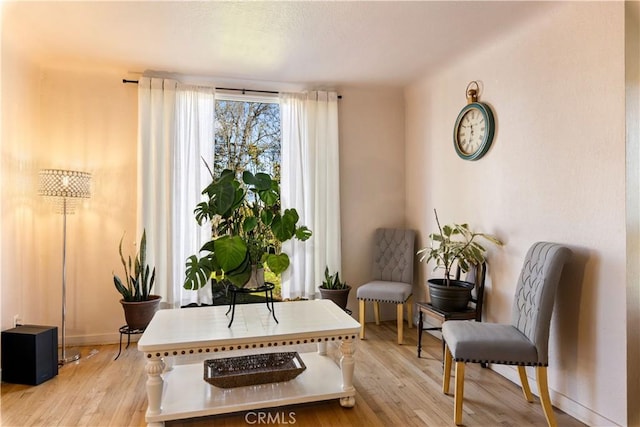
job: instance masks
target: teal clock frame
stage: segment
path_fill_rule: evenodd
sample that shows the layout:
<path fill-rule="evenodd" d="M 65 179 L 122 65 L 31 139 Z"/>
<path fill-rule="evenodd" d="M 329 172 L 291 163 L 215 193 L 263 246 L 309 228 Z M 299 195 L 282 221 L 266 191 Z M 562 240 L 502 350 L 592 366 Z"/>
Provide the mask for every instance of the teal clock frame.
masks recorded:
<path fill-rule="evenodd" d="M 465 160 L 478 160 L 486 154 L 492 143 L 495 131 L 495 126 L 494 117 L 490 107 L 486 104 L 479 102 L 473 102 L 466 105 L 459 113 L 454 126 L 453 133 L 453 137 L 454 147 L 459 157 Z M 466 154 L 460 149 L 458 141 L 458 129 L 462 118 L 470 109 L 475 109 L 481 112 L 484 118 L 487 128 L 487 132 L 479 148 L 474 153 Z"/>

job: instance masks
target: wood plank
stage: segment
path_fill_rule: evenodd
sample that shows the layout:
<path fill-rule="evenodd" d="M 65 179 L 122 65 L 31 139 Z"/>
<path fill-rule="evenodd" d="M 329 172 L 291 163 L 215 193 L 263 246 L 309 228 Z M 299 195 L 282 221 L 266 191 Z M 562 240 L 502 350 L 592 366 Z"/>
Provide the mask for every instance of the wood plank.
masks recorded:
<path fill-rule="evenodd" d="M 416 354 L 417 333 L 405 334 L 404 345 L 398 345 L 396 323 L 394 319 L 376 326 L 374 322 L 367 323 L 367 339 L 356 343 L 354 357 L 356 361 L 354 384 L 357 390 L 355 408 L 342 408 L 337 400 L 185 420 L 166 422 L 167 426 L 239 426 L 245 427 L 258 416 L 279 419 L 281 423 L 321 426 L 355 426 L 380 427 L 393 425 L 438 427 L 453 425 L 453 396 L 442 394 L 442 378 L 441 341 L 428 334 L 423 334 L 423 353 L 419 360 Z M 1 388 L 0 424 L 4 426 L 127 426 L 136 427 L 145 425 L 146 397 L 144 363 L 142 355 L 133 344 L 114 362 L 118 344 L 81 348 L 82 357 L 79 361 L 62 367 L 58 376 L 38 386 L 30 386 L 2 383 Z M 475 364 L 467 364 L 465 374 L 464 425 L 469 426 L 547 426 L 539 399 L 530 404 L 524 399 L 520 387 L 490 370 Z M 554 408 L 558 426 L 577 427 L 583 424 Z M 340 354 L 336 344 L 329 344 L 327 353 L 337 361 Z M 296 351 L 306 352 L 315 350 L 314 344 L 287 347 Z"/>

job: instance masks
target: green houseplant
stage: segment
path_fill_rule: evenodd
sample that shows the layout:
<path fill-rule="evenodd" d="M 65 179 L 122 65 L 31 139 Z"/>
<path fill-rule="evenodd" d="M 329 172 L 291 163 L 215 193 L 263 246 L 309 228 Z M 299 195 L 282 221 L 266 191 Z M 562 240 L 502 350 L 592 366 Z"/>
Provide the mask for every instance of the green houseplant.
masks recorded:
<path fill-rule="evenodd" d="M 155 282 L 155 267 L 151 268 L 147 263 L 146 252 L 146 231 L 143 230 L 138 251 L 134 259 L 130 256 L 125 259 L 122 248 L 124 238 L 123 234 L 119 244 L 119 253 L 124 272 L 124 281 L 118 276 L 114 274 L 113 277 L 115 288 L 122 296 L 121 302 L 125 315 L 126 322 L 130 329 L 144 330 L 157 310 L 161 298 L 160 296 L 151 294 L 152 289 Z"/>
<path fill-rule="evenodd" d="M 472 232 L 467 224 L 449 224 L 441 226 L 438 218 L 437 211 L 434 209 L 438 232 L 429 234 L 430 246 L 420 249 L 417 254 L 421 256 L 420 261 L 427 263 L 434 260 L 436 264 L 434 270 L 444 269 L 444 279 L 428 279 L 431 302 L 437 308 L 448 311 L 454 311 L 466 308 L 474 285 L 466 282 L 451 278 L 451 270 L 456 264 L 464 274 L 469 271 L 472 266 L 482 264 L 486 259 L 486 249 L 477 241 L 481 239 L 501 247 L 503 243 L 496 237 L 486 233 Z"/>
<path fill-rule="evenodd" d="M 238 287 L 255 287 L 255 272 L 265 265 L 276 275 L 280 274 L 288 268 L 290 261 L 288 255 L 282 251 L 281 243 L 294 238 L 303 241 L 311 237 L 311 232 L 306 226 L 298 225 L 299 215 L 295 209 L 287 209 L 281 212 L 279 183 L 268 174 L 244 171 L 241 180 L 230 170 L 224 170 L 218 177 L 214 177 L 211 183 L 202 192 L 208 199 L 198 204 L 194 212 L 196 220 L 200 226 L 209 221 L 212 228 L 212 239 L 204 244 L 200 251 L 202 256 L 192 255 L 187 260 L 184 287 L 192 290 L 201 288 L 212 278 L 217 281 L 226 280 Z"/>
<path fill-rule="evenodd" d="M 319 288 L 322 298 L 331 300 L 345 311 L 348 300 L 348 295 L 351 289 L 351 288 L 347 283 L 340 280 L 339 271 L 331 275 L 327 266 L 324 273 L 325 278 Z"/>

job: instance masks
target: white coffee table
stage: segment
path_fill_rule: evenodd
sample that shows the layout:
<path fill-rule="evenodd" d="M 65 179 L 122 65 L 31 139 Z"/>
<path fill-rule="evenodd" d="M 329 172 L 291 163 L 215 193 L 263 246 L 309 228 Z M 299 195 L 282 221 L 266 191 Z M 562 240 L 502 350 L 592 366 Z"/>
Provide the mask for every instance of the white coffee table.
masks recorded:
<path fill-rule="evenodd" d="M 164 421 L 333 399 L 338 398 L 342 407 L 353 407 L 355 403 L 353 344 L 358 336 L 360 324 L 329 300 L 275 302 L 275 311 L 280 323 L 276 323 L 265 304 L 245 304 L 236 306 L 234 323 L 228 328 L 227 306 L 159 310 L 138 342 L 138 349 L 143 352 L 146 360 L 148 407 L 145 419 L 150 427 L 163 425 Z M 204 380 L 204 362 L 173 366 L 172 357 L 186 355 L 203 355 L 207 359 L 233 356 L 227 352 L 242 350 L 254 352 L 287 351 L 279 347 L 309 343 L 317 344 L 317 352 L 304 353 L 300 356 L 308 369 L 291 381 L 225 389 L 214 387 Z M 338 342 L 341 353 L 340 367 L 326 355 L 327 342 Z"/>

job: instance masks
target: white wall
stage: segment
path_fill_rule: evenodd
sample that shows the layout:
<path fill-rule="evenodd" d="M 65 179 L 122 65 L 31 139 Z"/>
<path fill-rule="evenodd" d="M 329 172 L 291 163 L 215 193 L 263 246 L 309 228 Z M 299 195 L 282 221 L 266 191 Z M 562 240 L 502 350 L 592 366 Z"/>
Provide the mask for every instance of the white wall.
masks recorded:
<path fill-rule="evenodd" d="M 443 222 L 469 222 L 472 228 L 498 235 L 507 245 L 490 251 L 490 269 L 485 318 L 490 321 L 509 322 L 515 285 L 525 252 L 534 241 L 549 240 L 566 244 L 574 250 L 573 260 L 566 269 L 558 295 L 550 341 L 550 382 L 553 403 L 592 425 L 626 424 L 625 237 L 624 3 L 578 2 L 556 8 L 542 18 L 482 47 L 411 86 L 407 91 L 407 223 L 420 230 L 423 239 L 434 230 L 433 207 Z M 472 79 L 482 82 L 481 100 L 491 105 L 496 116 L 497 130 L 491 151 L 477 162 L 459 160 L 452 146 L 452 128 L 458 112 L 466 103 L 464 90 Z M 502 367 L 499 371 L 515 379 L 514 369 Z M 432 271 L 423 266 L 419 283 Z"/>
<path fill-rule="evenodd" d="M 125 323 L 119 302 L 120 297 L 113 285 L 112 272 L 122 271 L 117 248 L 121 237 L 126 232 L 125 253 L 131 252 L 136 233 L 136 175 L 137 91 L 135 86 L 121 84 L 123 72 L 83 71 L 46 69 L 42 73 L 41 81 L 42 125 L 43 132 L 38 155 L 38 168 L 70 168 L 92 172 L 92 196 L 77 213 L 67 218 L 67 332 L 70 342 L 99 342 L 117 336 L 118 327 Z M 48 293 L 49 298 L 30 314 L 29 318 L 38 318 L 43 311 L 50 314 L 41 320 L 51 322 L 55 309 L 51 314 L 50 301 L 59 298 L 58 278 L 61 231 L 61 217 L 46 210 L 42 212 L 40 235 L 46 238 L 42 250 L 46 274 L 39 283 Z M 34 300 L 28 307 L 33 308 Z"/>
<path fill-rule="evenodd" d="M 124 322 L 118 294 L 113 286 L 112 273 L 121 269 L 117 247 L 123 232 L 129 232 L 125 245 L 128 249 L 134 240 L 136 211 L 136 88 L 120 83 L 124 73 L 46 69 L 39 68 L 12 46 L 3 45 L 2 187 L 2 330 L 13 326 L 13 314 L 19 314 L 25 323 L 61 326 L 62 240 L 62 215 L 57 214 L 37 193 L 38 170 L 45 168 L 83 170 L 92 173 L 92 197 L 67 218 L 67 307 L 66 328 L 68 345 L 118 340 L 118 329 Z"/>
<path fill-rule="evenodd" d="M 640 2 L 625 2 L 625 58 L 627 138 L 626 146 L 627 198 L 626 202 L 627 214 L 627 223 L 626 227 L 627 243 L 627 360 L 632 361 L 640 360 L 640 293 L 640 139 L 640 128 L 639 124 L 640 110 Z M 640 367 L 635 363 L 627 363 L 627 414 L 628 426 L 640 426 L 640 408 L 637 404 L 637 397 L 640 393 Z"/>
<path fill-rule="evenodd" d="M 343 97 L 339 104 L 341 197 L 342 266 L 343 277 L 353 289 L 350 293 L 348 306 L 357 318 L 356 288 L 371 279 L 370 273 L 373 256 L 373 233 L 377 227 L 404 227 L 405 210 L 404 131 L 404 98 L 402 89 L 387 87 L 346 87 L 339 90 Z M 391 304 L 381 304 L 381 316 L 394 319 L 396 307 Z M 373 319 L 372 309 L 368 309 L 368 319 Z"/>
<path fill-rule="evenodd" d="M 22 315 L 23 304 L 33 294 L 30 286 L 35 280 L 36 271 L 33 265 L 37 258 L 29 256 L 33 251 L 37 240 L 33 232 L 36 223 L 34 190 L 37 177 L 29 174 L 34 168 L 39 132 L 39 69 L 32 63 L 9 46 L 2 46 L 2 139 L 1 150 L 2 174 L 1 178 L 2 196 L 0 200 L 0 226 L 2 230 L 1 289 L 1 322 L 2 330 L 12 327 L 14 314 Z"/>

